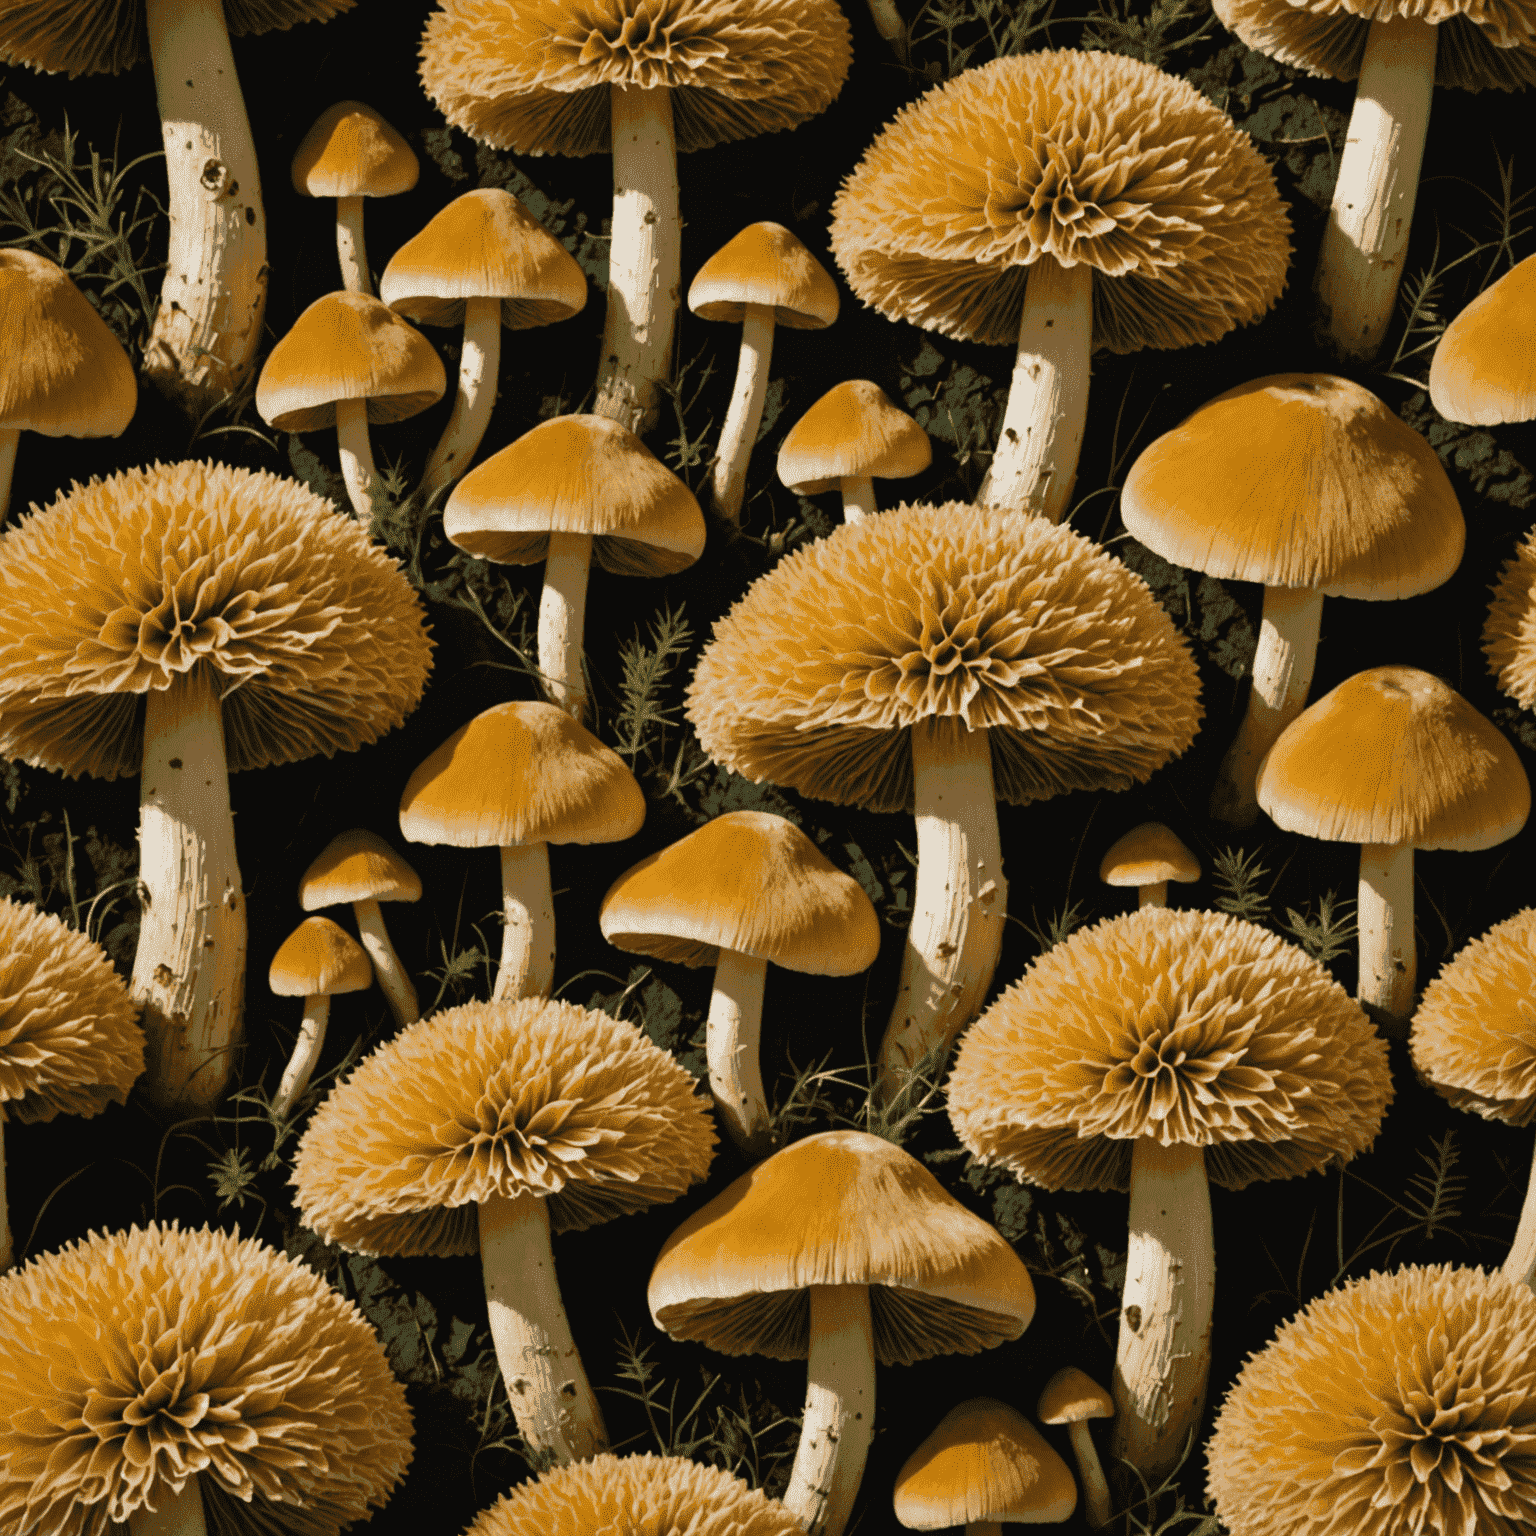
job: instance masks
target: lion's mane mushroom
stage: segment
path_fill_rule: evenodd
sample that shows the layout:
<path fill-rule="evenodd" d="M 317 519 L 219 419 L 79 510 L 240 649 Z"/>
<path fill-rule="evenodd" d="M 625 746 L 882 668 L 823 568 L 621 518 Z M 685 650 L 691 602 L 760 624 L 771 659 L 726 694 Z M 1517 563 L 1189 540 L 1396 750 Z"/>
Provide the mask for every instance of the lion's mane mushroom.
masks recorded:
<path fill-rule="evenodd" d="M 1430 398 L 1437 412 L 1449 421 L 1483 426 L 1536 420 L 1536 255 L 1523 260 L 1475 298 L 1449 323 L 1436 345 L 1428 378 Z"/>
<path fill-rule="evenodd" d="M 402 722 L 424 690 L 431 652 L 422 604 L 398 565 L 322 499 L 294 480 L 213 463 L 187 462 L 126 471 L 73 489 L 8 532 L 0 568 L 0 754 L 66 774 L 109 778 L 140 774 L 139 876 L 146 894 L 132 983 L 150 1045 L 144 1092 L 156 1109 L 210 1107 L 224 1089 L 241 1035 L 246 922 L 226 773 L 358 749 Z"/>
<path fill-rule="evenodd" d="M 1121 353 L 1213 341 L 1268 311 L 1282 290 L 1289 257 L 1289 221 L 1268 165 L 1246 134 L 1194 87 L 1145 63 L 1111 53 L 1061 50 L 1006 57 L 963 72 L 906 107 L 882 130 L 836 197 L 831 228 L 833 252 L 855 294 L 882 313 L 952 337 L 1017 347 L 1011 388 L 996 453 L 977 500 L 1060 520 L 1069 503 L 1086 416 L 1091 348 Z"/>
<path fill-rule="evenodd" d="M 412 1458 L 410 1409 L 372 1326 L 358 1309 L 311 1269 L 254 1239 L 151 1223 L 147 1228 L 90 1235 L 0 1278 L 0 1528 L 33 1536 L 103 1536 L 126 1523 L 130 1536 L 188 1536 L 258 1529 L 276 1536 L 332 1536 L 386 1504 Z"/>
<path fill-rule="evenodd" d="M 1319 963 L 1273 934 L 1224 914 L 1151 907 L 1083 929 L 1042 955 L 964 1034 L 949 1083 L 949 1118 L 972 1156 L 1048 1189 L 1129 1189 L 1130 1241 L 1114 1378 L 1116 1452 L 1154 1482 L 1176 1464 L 1201 1415 L 1208 1371 L 1214 1260 L 1208 1178 L 1227 1188 L 1315 1171 L 1352 1157 L 1372 1143 L 1392 1092 L 1386 1045 L 1363 1013 Z"/>
<path fill-rule="evenodd" d="M 614 196 L 605 327 L 594 411 L 641 433 L 655 420 L 658 382 L 668 377 L 681 278 L 676 154 L 793 127 L 826 109 L 840 89 L 851 60 L 851 31 L 834 0 L 592 0 L 445 0 L 426 22 L 420 74 L 427 94 L 451 123 L 482 143 L 521 154 L 612 154 Z"/>
<path fill-rule="evenodd" d="M 1499 688 L 1527 710 L 1536 709 L 1536 527 L 1521 540 L 1512 559 L 1503 566 L 1483 629 L 1483 650 Z"/>
<path fill-rule="evenodd" d="M 1197 672 L 1186 645 L 1141 579 L 1080 535 L 1019 514 L 952 504 L 902 506 L 842 528 L 784 558 L 718 621 L 688 691 L 688 714 L 708 755 L 736 772 L 836 803 L 917 815 L 918 878 L 900 985 L 880 1052 L 879 1093 L 892 1101 L 919 1068 L 940 1066 L 954 1038 L 981 1006 L 997 963 L 1007 902 L 995 800 L 1021 805 L 1080 788 L 1124 789 L 1188 747 L 1200 716 Z"/>

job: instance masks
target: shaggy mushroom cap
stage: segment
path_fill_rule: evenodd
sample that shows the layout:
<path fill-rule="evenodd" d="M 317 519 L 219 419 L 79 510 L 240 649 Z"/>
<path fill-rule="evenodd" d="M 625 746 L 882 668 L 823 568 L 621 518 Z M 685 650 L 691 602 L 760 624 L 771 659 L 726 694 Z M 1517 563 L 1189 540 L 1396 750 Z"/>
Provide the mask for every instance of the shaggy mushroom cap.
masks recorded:
<path fill-rule="evenodd" d="M 385 1504 L 411 1460 L 411 1412 L 374 1330 L 358 1309 L 306 1266 L 253 1239 L 155 1225 L 88 1237 L 0 1277 L 0 1527 L 34 1536 L 108 1536 L 112 1522 L 155 1507 L 195 1476 L 213 1532 L 259 1529 L 271 1536 L 331 1536 Z"/>
<path fill-rule="evenodd" d="M 1366 1015 L 1319 963 L 1272 933 L 1222 913 L 1147 908 L 1085 928 L 1042 955 L 963 1035 L 948 1089 L 950 1118 L 959 1138 L 977 1159 L 1052 1189 L 1129 1189 L 1133 1138 L 1203 1146 L 1211 1182 L 1231 1188 L 1320 1170 L 1353 1157 L 1371 1144 L 1393 1093 L 1385 1044 Z"/>
<path fill-rule="evenodd" d="M 1289 222 L 1268 165 L 1247 135 L 1191 85 L 1137 60 L 1107 53 L 1058 50 L 1006 57 L 963 72 L 902 109 L 877 137 L 836 197 L 831 228 L 833 253 L 857 296 L 882 313 L 952 337 L 1013 346 L 1018 338 L 1028 267 L 1041 258 L 1093 268 L 1093 342 L 1116 353 L 1213 341 L 1268 311 L 1283 287 L 1289 256 Z"/>
<path fill-rule="evenodd" d="M 710 757 L 752 780 L 791 787 L 811 797 L 878 810 L 909 808 L 914 790 L 908 729 L 926 719 L 951 718 L 988 733 L 997 798 L 1019 805 L 1080 788 L 1126 788 L 1189 747 L 1201 716 L 1198 675 L 1187 645 L 1141 579 L 1081 535 L 1036 518 L 949 502 L 943 506 L 905 505 L 848 526 L 793 552 L 757 581 L 717 624 L 689 687 L 687 713 Z"/>
<path fill-rule="evenodd" d="M 293 1181 L 306 1224 L 329 1240 L 356 1252 L 405 1256 L 478 1254 L 477 1205 L 492 1196 L 512 1197 L 530 1191 L 546 1199 L 553 1230 L 579 1230 L 677 1197 L 706 1175 L 716 1141 L 708 1101 L 697 1096 L 688 1071 L 631 1025 L 572 1004 L 535 998 L 512 1002 L 476 1002 L 438 1013 L 407 1028 L 367 1057 L 315 1112 L 298 1150 Z"/>
<path fill-rule="evenodd" d="M 1536 1294 L 1497 1272 L 1442 1265 L 1410 1267 L 1351 1281 L 1313 1301 L 1248 1361 L 1221 1408 L 1208 1448 L 1208 1491 L 1231 1536 L 1517 1536 L 1536 1527 Z"/>
<path fill-rule="evenodd" d="M 1499 688 L 1526 709 L 1536 709 L 1536 527 L 1521 540 L 1513 558 L 1506 564 L 1495 587 L 1483 633 L 1483 649 Z"/>
<path fill-rule="evenodd" d="M 1474 299 L 1447 325 L 1433 353 L 1429 377 L 1431 402 L 1442 417 L 1460 423 L 1487 425 L 1524 422 L 1536 418 L 1536 257 L 1527 257 Z"/>
<path fill-rule="evenodd" d="M 144 694 L 166 688 L 200 663 L 212 669 L 221 692 L 229 768 L 247 769 L 358 749 L 401 723 L 420 699 L 432 658 L 424 609 L 397 562 L 369 541 L 365 530 L 293 479 L 206 462 L 186 462 L 125 471 L 72 489 L 43 511 L 25 517 L 7 534 L 0 569 L 0 754 L 71 775 L 137 776 L 142 760 Z"/>
<path fill-rule="evenodd" d="M 300 907 L 309 913 L 332 905 L 370 901 L 418 901 L 422 894 L 422 881 L 410 864 L 380 836 L 365 828 L 351 828 L 336 835 L 302 874 L 298 891 Z"/>
<path fill-rule="evenodd" d="M 420 164 L 407 142 L 374 108 L 358 100 L 343 100 L 326 109 L 313 124 L 295 152 L 291 167 L 293 190 L 312 197 L 390 196 L 410 191 L 417 183 Z"/>

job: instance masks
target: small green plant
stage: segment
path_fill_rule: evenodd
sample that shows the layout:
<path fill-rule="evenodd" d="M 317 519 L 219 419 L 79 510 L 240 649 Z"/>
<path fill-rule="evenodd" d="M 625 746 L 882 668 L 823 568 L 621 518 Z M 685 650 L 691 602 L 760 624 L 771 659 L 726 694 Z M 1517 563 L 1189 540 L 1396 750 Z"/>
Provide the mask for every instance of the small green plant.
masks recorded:
<path fill-rule="evenodd" d="M 1030 919 L 1015 919 L 1033 939 L 1039 953 L 1043 953 L 1061 943 L 1083 924 L 1086 914 L 1085 906 L 1075 901 L 1068 901 L 1064 906 L 1041 921 L 1037 909 L 1032 908 Z"/>
<path fill-rule="evenodd" d="M 1098 11 L 1089 20 L 1080 41 L 1083 49 L 1106 51 L 1128 56 L 1161 69 L 1169 69 L 1173 56 L 1191 49 L 1212 33 L 1218 22 L 1213 10 L 1196 0 L 1155 0 L 1145 15 L 1134 14 L 1129 0 L 1100 0 Z"/>
<path fill-rule="evenodd" d="M 666 463 L 695 493 L 713 460 L 713 452 L 707 440 L 714 425 L 713 416 L 708 416 L 696 423 L 694 419 L 699 400 L 715 370 L 714 360 L 706 357 L 707 347 L 702 349 L 691 358 L 680 364 L 675 380 L 660 382 L 659 388 L 672 403 L 678 434 L 670 439 L 665 454 Z M 688 472 L 696 470 L 702 473 L 691 477 Z"/>
<path fill-rule="evenodd" d="M 1217 853 L 1212 862 L 1212 879 L 1220 893 L 1213 904 L 1217 909 L 1246 921 L 1260 923 L 1268 920 L 1271 910 L 1269 900 L 1272 887 L 1264 888 L 1263 883 L 1269 875 L 1268 869 L 1259 862 L 1259 851 L 1249 854 L 1245 849 L 1224 848 Z"/>
<path fill-rule="evenodd" d="M 266 1202 L 253 1187 L 257 1174 L 249 1149 L 244 1147 L 228 1148 L 208 1165 L 208 1175 L 219 1201 L 218 1210 L 221 1215 L 230 1204 L 243 1211 L 246 1199 L 255 1199 L 265 1211 Z"/>
<path fill-rule="evenodd" d="M 619 658 L 621 670 L 620 701 L 613 727 L 615 750 L 628 759 L 632 769 L 642 755 L 651 768 L 658 768 L 667 730 L 675 726 L 679 705 L 665 702 L 666 685 L 692 643 L 693 633 L 681 603 L 675 611 L 668 605 L 660 609 L 651 623 L 649 644 L 637 633 L 621 647 Z"/>
<path fill-rule="evenodd" d="M 1318 901 L 1316 918 L 1312 916 L 1311 903 L 1302 911 L 1287 907 L 1284 928 L 1312 958 L 1325 965 L 1352 948 L 1357 936 L 1357 927 L 1352 915 L 1354 902 L 1336 903 L 1336 893 L 1329 889 Z"/>
<path fill-rule="evenodd" d="M 1053 22 L 1056 0 L 927 0 L 915 17 L 908 32 L 913 58 L 931 44 L 938 45 L 918 72 L 933 84 L 949 79 L 975 64 L 1026 51 L 1037 34 L 1048 31 Z"/>

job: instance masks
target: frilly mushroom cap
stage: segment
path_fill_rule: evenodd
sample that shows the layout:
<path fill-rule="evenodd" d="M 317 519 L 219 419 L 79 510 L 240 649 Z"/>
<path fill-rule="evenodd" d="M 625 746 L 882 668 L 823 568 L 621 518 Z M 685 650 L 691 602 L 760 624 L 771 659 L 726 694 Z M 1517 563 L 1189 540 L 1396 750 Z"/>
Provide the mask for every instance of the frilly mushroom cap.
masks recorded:
<path fill-rule="evenodd" d="M 361 1062 L 316 1111 L 299 1146 L 293 1178 L 305 1222 L 329 1241 L 358 1252 L 404 1256 L 478 1253 L 477 1206 L 485 1199 L 531 1192 L 547 1201 L 553 1230 L 579 1230 L 677 1197 L 707 1173 L 716 1140 L 708 1101 L 699 1097 L 686 1070 L 632 1025 L 570 1003 L 537 999 L 466 1004 L 411 1025 Z"/>
<path fill-rule="evenodd" d="M 609 89 L 613 86 L 671 90 L 677 148 L 682 152 L 789 128 L 825 110 L 840 90 L 851 60 L 851 30 L 834 0 L 444 0 L 426 21 L 420 71 L 424 89 L 450 122 L 480 142 L 519 153 L 585 155 L 610 149 Z"/>
<path fill-rule="evenodd" d="M 281 945 L 274 956 L 269 969 L 269 989 L 278 996 L 326 996 L 365 990 L 373 984 L 373 968 L 368 954 L 344 929 L 327 917 L 315 916 L 305 919 Z"/>
<path fill-rule="evenodd" d="M 331 1536 L 385 1504 L 411 1460 L 411 1411 L 372 1327 L 359 1310 L 310 1269 L 253 1239 L 155 1225 L 90 1236 L 0 1277 L 0 1528 L 33 1536 L 101 1536 L 139 1511 L 153 1510 L 194 1477 L 213 1532 L 258 1530 L 271 1536 Z"/>
<path fill-rule="evenodd" d="M 1172 829 L 1159 822 L 1147 822 L 1136 826 L 1116 840 L 1106 852 L 1100 864 L 1099 875 L 1102 882 L 1115 887 L 1136 887 L 1169 881 L 1191 883 L 1200 879 L 1201 867 L 1199 861 Z"/>
<path fill-rule="evenodd" d="M 369 540 L 366 531 L 300 483 L 273 475 L 204 461 L 132 469 L 79 486 L 6 532 L 0 562 L 0 754 L 66 773 L 109 778 L 138 773 L 143 755 L 143 694 L 170 686 L 197 665 L 209 667 L 221 692 L 228 764 L 235 771 L 354 750 L 400 724 L 421 698 L 432 657 L 422 604 L 396 561 Z"/>
<path fill-rule="evenodd" d="M 89 1117 L 100 1113 L 108 1103 L 122 1103 L 144 1067 L 145 1038 L 137 1022 L 139 1009 L 102 947 L 38 908 L 0 897 L 0 1115 L 25 1123 L 50 1120 L 60 1113 Z"/>
<path fill-rule="evenodd" d="M 813 798 L 885 811 L 911 807 L 913 788 L 909 728 L 930 718 L 988 732 L 997 798 L 1019 805 L 1081 788 L 1128 788 L 1189 747 L 1201 715 L 1197 671 L 1187 645 L 1141 579 L 1084 537 L 1036 517 L 951 503 L 905 505 L 850 525 L 793 552 L 757 581 L 716 626 L 688 691 L 687 713 L 710 757 L 752 780 L 790 787 Z"/>
<path fill-rule="evenodd" d="M 929 435 L 912 417 L 893 404 L 878 384 L 857 378 L 836 385 L 809 407 L 782 440 L 776 462 L 777 477 L 789 488 L 811 497 L 838 488 L 844 477 L 902 478 L 919 473 L 931 464 L 932 450 Z"/>
<path fill-rule="evenodd" d="M 418 901 L 422 894 L 422 881 L 407 861 L 380 836 L 365 828 L 352 828 L 337 834 L 306 869 L 299 882 L 299 903 L 304 911 L 314 911 L 327 906 L 366 901 Z"/>
<path fill-rule="evenodd" d="M 1536 709 L 1536 527 L 1521 540 L 1512 559 L 1505 565 L 1498 580 L 1483 631 L 1483 649 L 1499 688 L 1526 709 Z"/>
<path fill-rule="evenodd" d="M 1536 1294 L 1497 1272 L 1442 1266 L 1414 1266 L 1353 1280 L 1313 1301 L 1247 1362 L 1220 1410 L 1208 1447 L 1208 1491 L 1231 1536 L 1515 1536 L 1536 1526 Z"/>
<path fill-rule="evenodd" d="M 1048 1189 L 1128 1189 L 1133 1138 L 1203 1147 L 1209 1179 L 1227 1188 L 1317 1171 L 1348 1160 L 1371 1145 L 1393 1092 L 1385 1042 L 1360 1008 L 1314 959 L 1269 932 L 1226 914 L 1147 908 L 1078 931 L 1042 955 L 963 1035 L 948 1088 L 950 1123 L 973 1156 Z"/>
<path fill-rule="evenodd" d="M 1118 352 L 1212 341 L 1267 312 L 1282 291 L 1290 252 L 1290 223 L 1269 167 L 1246 134 L 1190 84 L 1134 59 L 1109 53 L 1059 50 L 1006 57 L 961 73 L 906 107 L 880 132 L 835 199 L 831 228 L 833 253 L 856 295 L 883 314 L 948 336 L 1012 346 L 1017 342 L 1028 268 L 1040 258 L 1093 268 L 1093 344 Z"/>
<path fill-rule="evenodd" d="M 1536 1120 L 1536 909 L 1525 908 L 1466 945 L 1427 986 L 1411 1025 L 1409 1047 L 1416 1071 L 1456 1108 L 1521 1127 Z"/>
<path fill-rule="evenodd" d="M 312 197 L 384 196 L 401 194 L 416 187 L 420 166 L 408 143 L 379 112 L 364 102 L 348 99 L 327 108 L 313 124 L 295 152 L 291 165 L 291 179 L 295 192 Z"/>
<path fill-rule="evenodd" d="M 1536 420 L 1536 258 L 1528 256 L 1470 302 L 1447 326 L 1435 347 L 1429 374 L 1429 394 L 1437 413 L 1449 420 L 1467 424 L 1490 425 Z"/>
<path fill-rule="evenodd" d="M 841 301 L 836 283 L 793 232 L 773 221 L 760 221 L 744 228 L 706 261 L 692 279 L 687 298 L 689 310 L 705 320 L 742 324 L 749 303 L 773 307 L 775 325 L 793 329 L 822 329 L 836 321 Z"/>

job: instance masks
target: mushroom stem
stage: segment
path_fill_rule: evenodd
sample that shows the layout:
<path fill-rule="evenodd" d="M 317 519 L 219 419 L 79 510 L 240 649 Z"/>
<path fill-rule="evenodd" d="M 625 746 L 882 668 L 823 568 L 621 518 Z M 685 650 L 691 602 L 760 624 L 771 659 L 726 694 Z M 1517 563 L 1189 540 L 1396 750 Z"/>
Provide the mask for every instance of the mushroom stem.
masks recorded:
<path fill-rule="evenodd" d="M 548 1212 L 544 1199 L 527 1191 L 512 1197 L 492 1196 L 478 1206 L 479 1241 L 492 1340 L 517 1426 L 533 1451 L 551 1455 L 562 1465 L 604 1452 L 609 1441 L 602 1416 L 573 1340 L 555 1275 Z"/>
<path fill-rule="evenodd" d="M 419 1001 L 411 979 L 393 946 L 383 917 L 380 903 L 376 900 L 363 900 L 352 903 L 362 946 L 369 956 L 375 977 L 397 1024 L 402 1027 L 420 1018 Z"/>
<path fill-rule="evenodd" d="M 453 482 L 465 472 L 484 437 L 496 399 L 501 345 L 501 300 L 496 298 L 470 297 L 466 302 L 457 390 L 449 419 L 429 458 L 422 477 L 422 492 L 428 494 Z"/>
<path fill-rule="evenodd" d="M 338 400 L 335 405 L 338 448 L 341 471 L 356 518 L 370 529 L 373 517 L 372 487 L 376 474 L 368 428 L 367 401 L 363 399 Z"/>
<path fill-rule="evenodd" d="M 1147 884 L 1138 888 L 1138 908 L 1167 906 L 1168 881 L 1164 880 Z"/>
<path fill-rule="evenodd" d="M 808 1288 L 810 1316 L 807 1390 L 801 1435 L 783 1504 L 812 1536 L 841 1536 L 857 1494 L 873 1433 L 875 1406 L 875 1363 L 869 1294 L 867 1285 L 813 1285 Z"/>
<path fill-rule="evenodd" d="M 773 1151 L 771 1125 L 760 1067 L 760 1030 L 767 961 L 721 947 L 717 961 L 706 1029 L 706 1050 L 710 1088 L 719 1116 L 730 1138 L 751 1163 L 759 1161 Z"/>
<path fill-rule="evenodd" d="M 657 382 L 667 378 L 680 289 L 681 226 L 671 94 L 668 89 L 614 86 L 609 89 L 614 193 L 607 300 L 602 350 L 593 413 L 614 419 L 639 435 L 654 423 L 658 402 Z"/>
<path fill-rule="evenodd" d="M 166 689 L 152 689 L 146 696 L 140 793 L 139 870 L 143 909 L 131 983 L 132 996 L 143 1005 L 142 1023 L 147 1039 L 146 1068 L 141 1083 L 153 1109 L 211 1110 L 227 1085 L 242 1032 L 246 939 L 246 917 L 230 805 L 220 698 L 210 668 L 201 662 Z"/>
<path fill-rule="evenodd" d="M 747 466 L 761 420 L 766 394 L 774 336 L 775 314 L 773 305 L 750 303 L 744 305 L 743 329 L 736 376 L 726 418 L 721 430 L 711 481 L 713 509 L 722 517 L 738 522 L 744 497 Z"/>
<path fill-rule="evenodd" d="M 905 64 L 909 57 L 909 39 L 907 27 L 894 0 L 867 0 L 869 11 L 876 30 L 889 46 L 898 62 Z"/>
<path fill-rule="evenodd" d="M 548 996 L 552 988 L 555 959 L 555 926 L 547 842 L 507 846 L 500 848 L 504 923 L 502 950 L 493 992 L 495 1002 Z"/>
<path fill-rule="evenodd" d="M 193 1475 L 188 1477 L 179 1492 L 171 1493 L 162 1490 L 159 1507 L 154 1511 L 141 1507 L 129 1514 L 127 1524 L 128 1536 L 206 1536 L 207 1528 L 199 1477 Z"/>
<path fill-rule="evenodd" d="M 374 292 L 368 265 L 364 232 L 364 199 L 361 195 L 337 197 L 336 241 L 343 288 L 347 291 L 369 295 Z"/>
<path fill-rule="evenodd" d="M 322 993 L 306 996 L 299 1034 L 271 1105 L 272 1114 L 279 1119 L 287 1119 L 306 1088 L 323 1049 L 330 1007 L 330 998 Z"/>
<path fill-rule="evenodd" d="M 587 582 L 593 542 L 590 534 L 551 532 L 549 538 L 537 630 L 537 658 L 544 689 L 550 700 L 579 722 L 585 707 L 585 686 L 582 664 L 582 642 Z"/>
<path fill-rule="evenodd" d="M 1152 1137 L 1138 1137 L 1133 1144 L 1130 1180 L 1129 1244 L 1112 1391 L 1116 1406 L 1112 1454 L 1136 1467 L 1154 1486 L 1177 1464 L 1202 1412 L 1207 1384 L 1215 1266 L 1210 1200 L 1202 1147 L 1180 1143 L 1164 1146 Z"/>
<path fill-rule="evenodd" d="M 1366 362 L 1378 351 L 1392 315 L 1410 232 L 1434 85 L 1438 28 L 1426 20 L 1407 16 L 1370 22 L 1353 108 L 1313 285 L 1334 346 L 1346 357 Z"/>
<path fill-rule="evenodd" d="M 12 482 L 21 428 L 0 427 L 0 524 L 8 517 Z"/>
<path fill-rule="evenodd" d="M 1098 1530 L 1106 1526 L 1112 1518 L 1112 1507 L 1108 1485 L 1090 1430 L 1088 1420 L 1078 1420 L 1068 1425 L 1070 1443 L 1076 1461 L 1083 1490 L 1085 1515 L 1090 1528 Z"/>
<path fill-rule="evenodd" d="M 1502 1268 L 1502 1273 L 1510 1280 L 1536 1290 L 1536 1157 L 1533 1157 L 1532 1167 L 1515 1237 Z M 0 1198 L 3 1198 L 3 1186 L 0 1186 Z"/>
<path fill-rule="evenodd" d="M 845 523 L 855 523 L 878 511 L 873 479 L 869 477 L 844 477 L 840 482 Z"/>
<path fill-rule="evenodd" d="M 3 1104 L 0 1104 L 0 1274 L 12 1268 L 15 1258 L 14 1243 L 10 1224 L 5 1163 L 5 1130 L 6 1116 Z"/>
<path fill-rule="evenodd" d="M 1356 998 L 1403 1022 L 1411 1015 L 1416 981 L 1416 953 L 1414 923 L 1414 848 L 1410 845 L 1367 845 L 1361 847 L 1357 910 L 1359 964 Z M 1403 1037 L 1402 1030 L 1390 1030 L 1396 1037 Z"/>
<path fill-rule="evenodd" d="M 160 111 L 168 181 L 169 247 L 162 292 L 144 357 L 144 370 L 157 389 L 193 419 L 237 393 L 250 372 L 260 340 L 267 285 L 266 232 L 256 153 L 229 42 L 223 0 L 146 0 L 145 10 L 150 54 Z"/>
<path fill-rule="evenodd" d="M 996 450 L 976 499 L 977 504 L 1024 512 L 1059 523 L 1070 502 L 1086 419 L 1092 339 L 1092 268 L 1083 262 L 1067 268 L 1049 255 L 1042 255 L 1029 269 L 1010 390 Z"/>

